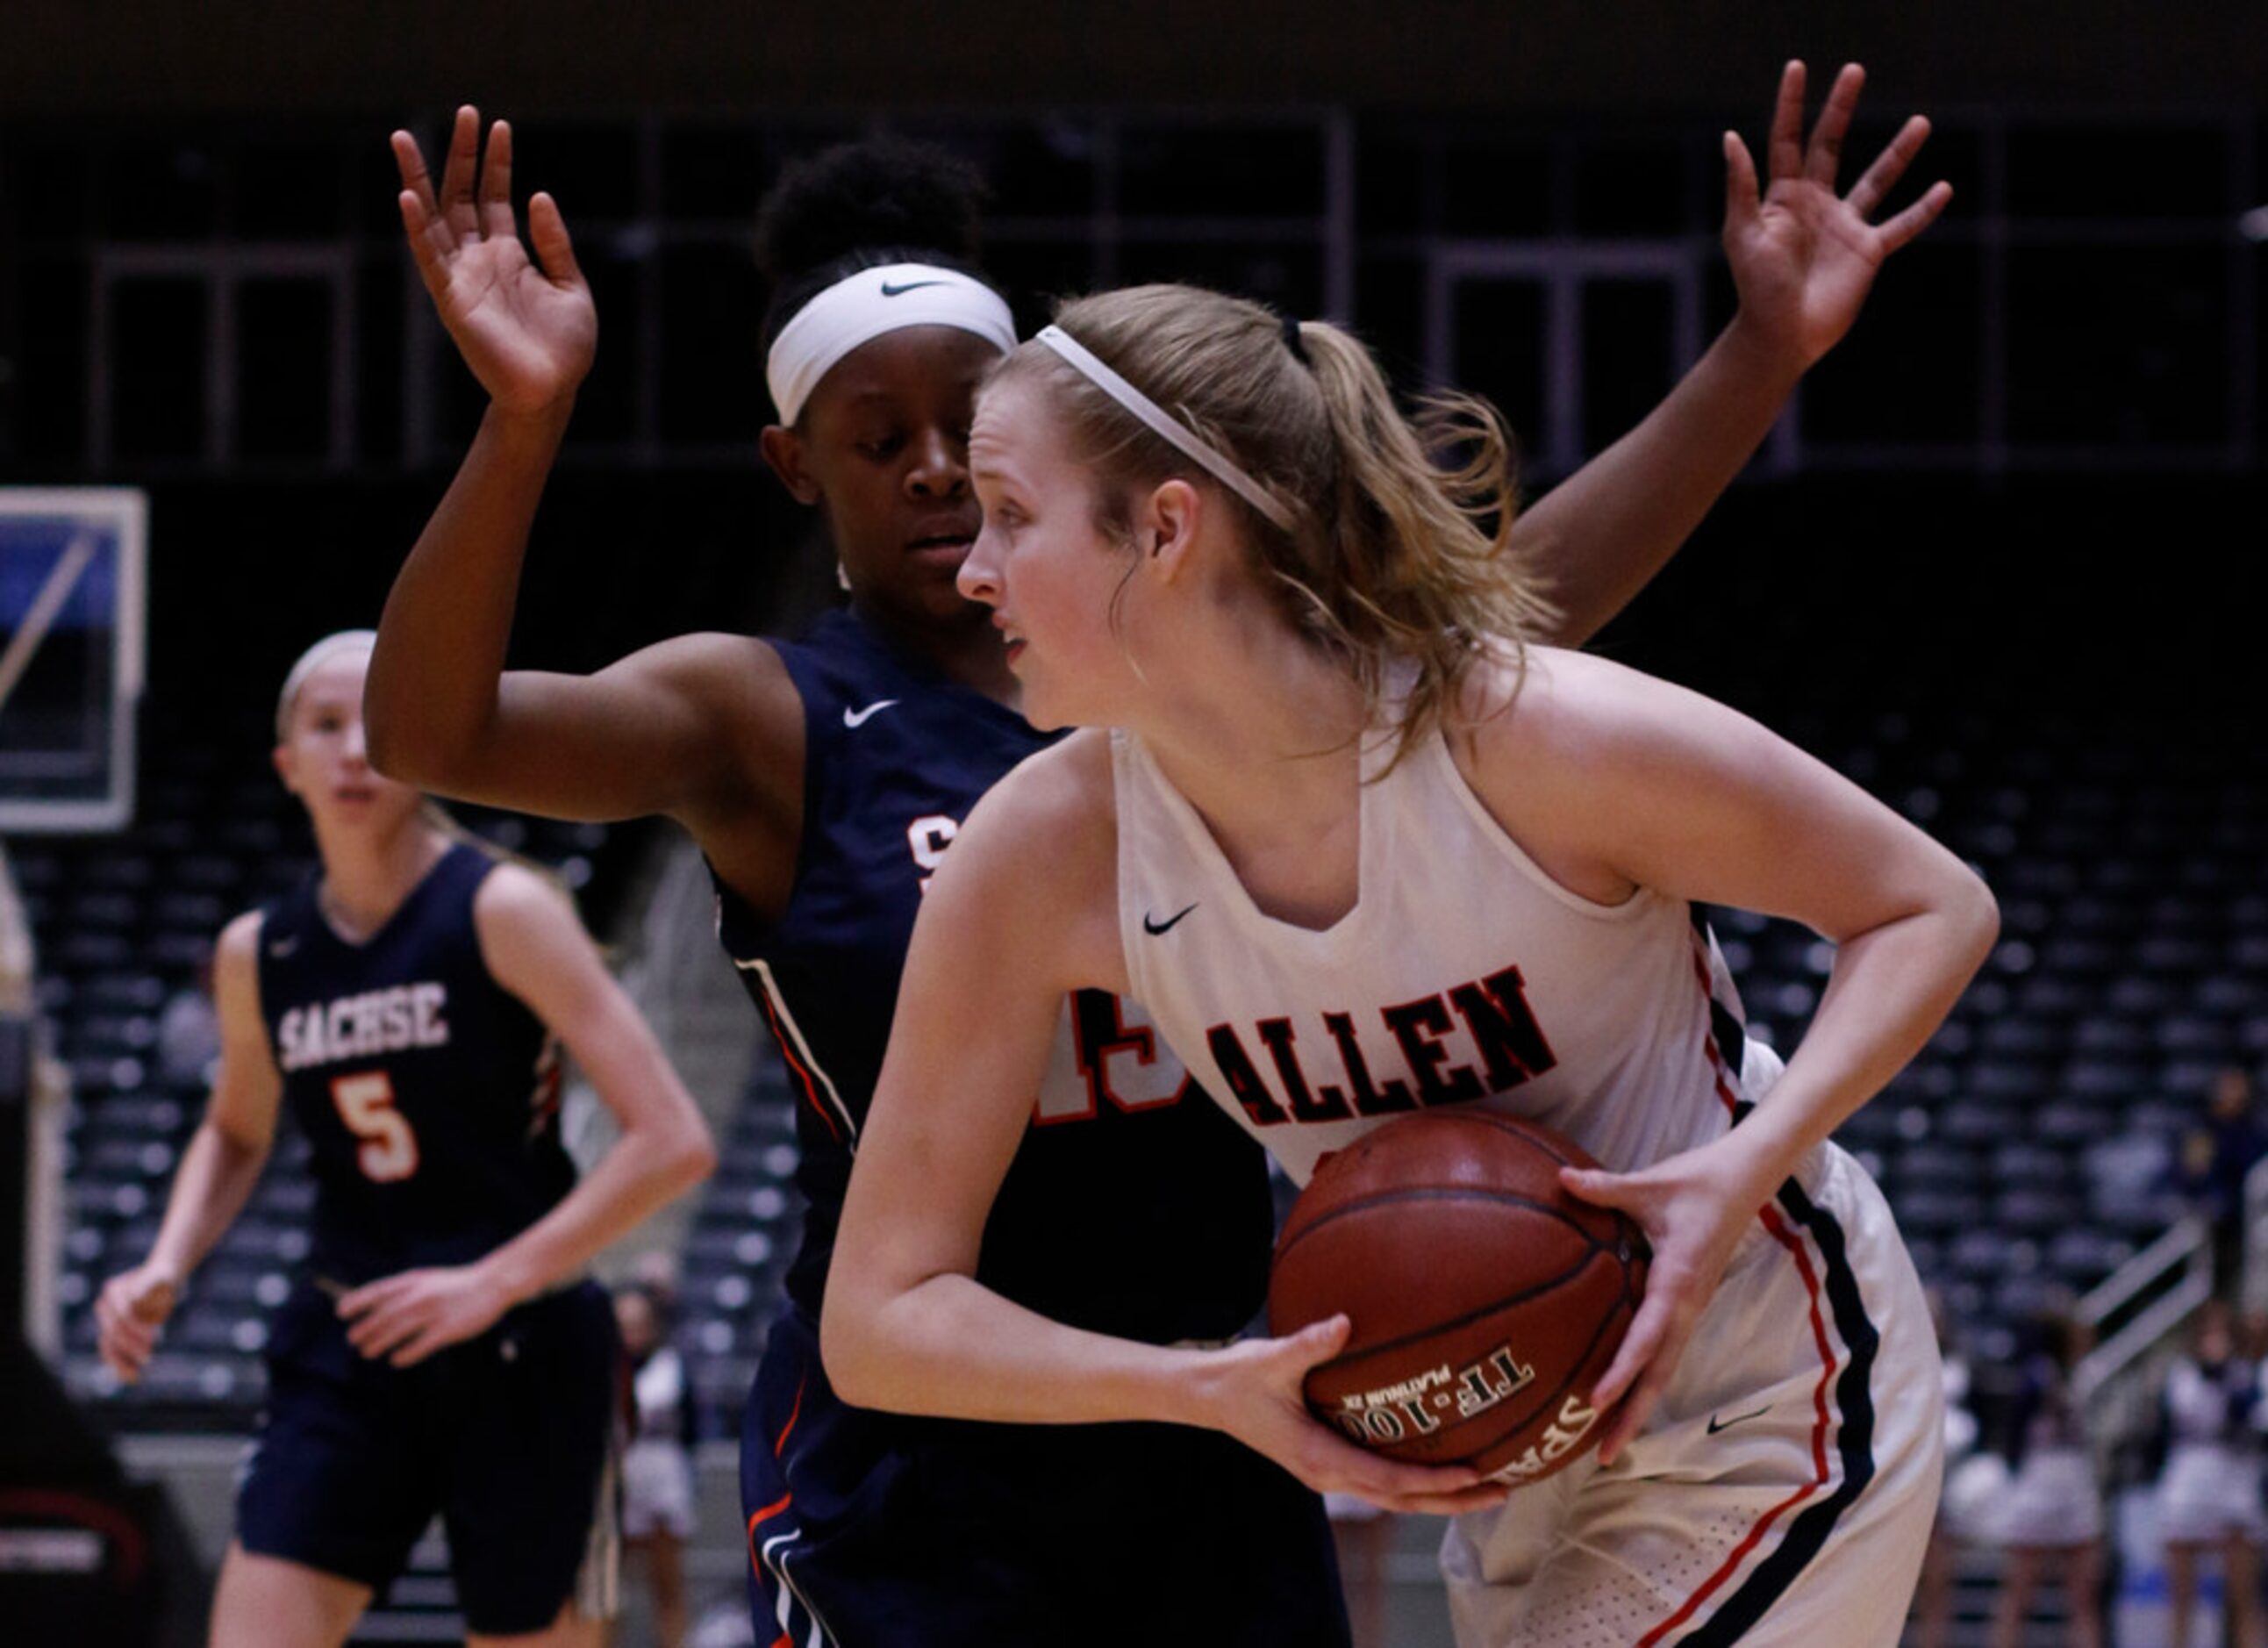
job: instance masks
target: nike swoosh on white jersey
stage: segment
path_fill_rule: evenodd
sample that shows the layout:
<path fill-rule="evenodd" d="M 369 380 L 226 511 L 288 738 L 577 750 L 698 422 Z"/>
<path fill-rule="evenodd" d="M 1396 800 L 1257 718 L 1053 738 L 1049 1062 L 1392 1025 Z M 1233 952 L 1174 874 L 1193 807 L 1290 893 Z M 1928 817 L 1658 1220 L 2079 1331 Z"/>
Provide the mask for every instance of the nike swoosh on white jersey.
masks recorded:
<path fill-rule="evenodd" d="M 880 711 L 895 706 L 899 700 L 884 698 L 855 712 L 846 706 L 843 712 L 843 723 L 846 728 L 855 729 Z"/>

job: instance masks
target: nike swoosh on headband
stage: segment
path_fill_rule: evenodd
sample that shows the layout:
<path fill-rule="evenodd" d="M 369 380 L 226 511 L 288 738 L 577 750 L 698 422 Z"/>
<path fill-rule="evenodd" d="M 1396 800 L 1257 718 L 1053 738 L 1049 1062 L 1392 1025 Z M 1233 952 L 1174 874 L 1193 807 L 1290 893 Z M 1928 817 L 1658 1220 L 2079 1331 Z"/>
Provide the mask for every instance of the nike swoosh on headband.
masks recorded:
<path fill-rule="evenodd" d="M 766 381 L 784 424 L 795 425 L 807 399 L 829 369 L 852 350 L 883 333 L 917 326 L 940 325 L 975 334 L 1005 354 L 1017 346 L 1014 321 L 1005 299 L 977 278 L 938 264 L 908 262 L 856 270 L 815 295 L 781 329 L 767 353 Z"/>

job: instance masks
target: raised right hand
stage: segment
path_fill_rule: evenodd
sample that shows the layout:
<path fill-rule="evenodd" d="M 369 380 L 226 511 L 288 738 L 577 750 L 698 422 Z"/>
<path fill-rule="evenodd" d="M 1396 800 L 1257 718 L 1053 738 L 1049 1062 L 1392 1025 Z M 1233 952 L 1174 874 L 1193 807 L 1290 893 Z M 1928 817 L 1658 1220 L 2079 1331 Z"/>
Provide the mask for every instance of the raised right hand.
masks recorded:
<path fill-rule="evenodd" d="M 1304 1400 L 1304 1379 L 1312 1368 L 1338 1354 L 1351 1330 L 1350 1319 L 1340 1314 L 1285 1337 L 1241 1341 L 1217 1353 L 1208 1371 L 1209 1406 L 1215 1425 L 1279 1464 L 1315 1491 L 1350 1494 L 1393 1511 L 1450 1516 L 1499 1504 L 1510 1490 L 1463 1466 L 1432 1467 L 1400 1463 L 1353 1444 L 1313 1416 Z"/>
<path fill-rule="evenodd" d="M 162 1327 L 177 1304 L 178 1282 L 170 1272 L 147 1262 L 108 1280 L 95 1303 L 99 1351 L 104 1362 L 122 1382 L 130 1384 L 137 1380 L 153 1353 Z"/>
<path fill-rule="evenodd" d="M 468 364 L 498 410 L 532 415 L 564 407 L 589 370 L 596 351 L 597 318 L 588 284 L 577 265 L 564 221 L 553 197 L 541 192 L 530 198 L 528 227 L 536 258 L 533 262 L 521 243 L 511 199 L 511 131 L 503 120 L 490 125 L 484 163 L 480 156 L 479 115 L 469 104 L 457 112 L 438 202 L 416 140 L 405 130 L 393 132 L 391 142 L 403 185 L 398 202 L 410 249 L 441 319 Z"/>

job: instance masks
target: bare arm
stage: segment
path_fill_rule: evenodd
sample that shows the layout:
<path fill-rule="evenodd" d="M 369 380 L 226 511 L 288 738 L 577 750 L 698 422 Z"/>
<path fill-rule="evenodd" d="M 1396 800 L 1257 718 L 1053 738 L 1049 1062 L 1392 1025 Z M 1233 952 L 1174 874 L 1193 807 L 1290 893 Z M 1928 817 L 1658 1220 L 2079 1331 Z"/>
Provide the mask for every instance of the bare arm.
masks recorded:
<path fill-rule="evenodd" d="M 1580 646 L 1623 608 L 1666 564 L 1763 442 L 1801 375 L 1840 340 L 1855 321 L 1884 260 L 1929 226 L 1950 199 L 1950 186 L 1940 182 L 1904 211 L 1879 226 L 1867 221 L 1922 146 L 1930 127 L 1920 116 L 1911 119 L 1845 197 L 1834 193 L 1840 151 L 1865 76 L 1856 64 L 1841 70 L 1807 146 L 1802 129 L 1804 66 L 1792 62 L 1782 74 L 1769 150 L 1770 187 L 1760 196 L 1754 162 L 1735 134 L 1725 134 L 1727 196 L 1723 241 L 1741 299 L 1735 318 L 1665 401 L 1641 424 L 1547 494 L 1517 521 L 1513 541 L 1545 578 L 1562 615 L 1553 641 Z"/>
<path fill-rule="evenodd" d="M 438 197 L 414 139 L 398 131 L 392 140 L 404 187 L 398 199 L 410 248 L 443 322 L 491 400 L 471 449 L 397 579 L 384 611 L 365 694 L 372 760 L 384 772 L 438 793 L 558 817 L 608 820 L 665 812 L 695 828 L 770 800 L 800 800 L 800 706 L 777 656 L 761 642 L 723 635 L 687 638 L 647 649 L 592 677 L 504 670 L 504 658 L 528 536 L 578 387 L 596 351 L 596 313 L 556 202 L 540 193 L 529 203 L 530 260 L 511 205 L 511 129 L 497 122 L 480 166 L 478 114 L 460 109 Z"/>
<path fill-rule="evenodd" d="M 1067 990 L 1084 986 L 1123 989 L 1107 787 L 1099 808 L 1081 791 L 1098 776 L 1108 785 L 1107 747 L 1094 738 L 1024 766 L 980 802 L 928 890 L 912 942 L 887 1056 L 858 1153 L 827 1290 L 821 1337 L 828 1375 L 845 1400 L 884 1409 L 1006 1422 L 1062 1423 L 1146 1418 L 1220 1429 L 1275 1458 L 1308 1482 L 1413 1510 L 1453 1511 L 1494 1502 L 1501 1490 L 1475 1488 L 1473 1473 L 1399 1466 L 1352 1445 L 1307 1415 L 1300 1391 L 1307 1370 L 1339 1349 L 1349 1327 L 1342 1317 L 1294 1336 L 1205 1351 L 1155 1346 L 1069 1327 L 1012 1303 L 974 1280 L 985 1217 L 1026 1126 Z"/>
<path fill-rule="evenodd" d="M 1643 1423 L 1714 1290 L 1735 1240 L 1805 1155 L 1910 1060 L 1949 1012 L 1998 935 L 1997 908 L 1981 881 L 1951 854 L 1847 780 L 1744 717 L 1698 696 L 1592 658 L 1539 654 L 1539 669 L 1513 711 L 1483 729 L 1476 783 L 1492 810 L 1574 890 L 1610 903 L 1642 886 L 1685 899 L 1749 908 L 1803 922 L 1838 946 L 1830 981 L 1810 1027 L 1769 1098 L 1718 1142 L 1631 1173 L 1569 1173 L 1570 1188 L 1636 1216 L 1655 1242 L 1646 1298 L 1623 1349 L 1594 1394 L 1602 1405 L 1632 1396 L 1602 1442 L 1609 1459 Z"/>
<path fill-rule="evenodd" d="M 476 897 L 474 917 L 490 974 L 560 1036 L 621 1124 L 621 1135 L 599 1164 L 541 1218 L 478 1261 L 467 1266 L 407 1271 L 355 1289 L 338 1304 L 357 1349 L 403 1366 L 483 1331 L 508 1309 L 577 1271 L 605 1247 L 711 1172 L 717 1157 L 705 1125 L 644 1020 L 610 974 L 567 901 L 530 871 L 508 864 L 490 873 Z"/>
<path fill-rule="evenodd" d="M 188 1278 L 229 1229 L 254 1188 L 270 1152 L 283 1086 L 262 1024 L 258 991 L 257 953 L 261 918 L 255 912 L 238 918 L 225 930 L 215 952 L 214 983 L 222 1042 L 219 1063 L 204 1118 L 182 1157 L 158 1233 L 144 1263 L 108 1281 L 96 1302 L 99 1348 L 105 1363 L 124 1381 L 138 1379 Z"/>

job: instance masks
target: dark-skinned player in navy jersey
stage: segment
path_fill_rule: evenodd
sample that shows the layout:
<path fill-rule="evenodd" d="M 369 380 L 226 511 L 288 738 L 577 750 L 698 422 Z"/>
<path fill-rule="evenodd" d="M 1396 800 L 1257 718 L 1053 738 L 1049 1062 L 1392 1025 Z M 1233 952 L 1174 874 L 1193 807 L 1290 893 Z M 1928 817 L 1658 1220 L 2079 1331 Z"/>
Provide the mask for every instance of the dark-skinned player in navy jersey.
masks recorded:
<path fill-rule="evenodd" d="M 216 1592 L 210 1640 L 231 1648 L 324 1648 L 342 1642 L 437 1512 L 445 1519 L 460 1602 L 474 1644 L 596 1644 L 610 1585 L 611 1449 L 619 1353 L 610 1304 L 579 1272 L 593 1254 L 709 1172 L 715 1155 L 697 1110 L 563 896 L 535 872 L 465 844 L 416 792 L 370 770 L 360 709 L 372 635 L 359 631 L 317 642 L 291 674 L 279 700 L 276 765 L 312 819 L 321 869 L 296 891 L 230 924 L 216 950 L 222 1053 L 208 1112 L 184 1158 L 150 1256 L 107 1284 L 96 1305 L 101 1355 L 122 1379 L 138 1378 L 188 1276 L 246 1204 L 286 1105 L 310 1142 L 317 1193 L 309 1257 L 269 1335 L 269 1400 Z M 622 1126 L 620 1139 L 581 1183 L 557 1136 L 563 1042 Z"/>
<path fill-rule="evenodd" d="M 491 400 L 469 454 L 397 580 L 382 624 L 368 702 L 379 764 L 435 791 L 571 818 L 670 815 L 694 835 L 720 888 L 722 933 L 797 1082 L 807 1230 L 752 1395 L 743 1439 L 743 1486 L 758 1639 L 895 1644 L 1002 1641 L 1335 1643 L 1346 1640 L 1320 1502 L 1285 1474 L 1220 1437 L 1159 1427 L 1015 1428 L 902 1420 L 840 1403 L 818 1362 L 814 1319 L 922 886 L 979 794 L 1047 740 L 1023 722 L 998 635 L 954 580 L 981 522 L 967 476 L 966 440 L 977 384 L 1012 342 L 1005 305 L 973 272 L 976 188 L 956 165 L 925 151 L 859 144 L 792 169 L 768 203 L 760 234 L 774 287 L 765 366 L 781 421 L 763 432 L 764 457 L 797 499 L 821 511 L 850 592 L 847 608 L 794 645 L 726 633 L 675 638 L 585 678 L 502 668 L 521 562 L 542 490 L 596 345 L 596 314 L 556 203 L 534 195 L 524 248 L 512 202 L 511 133 L 460 109 L 438 188 L 408 134 L 395 135 L 408 240 L 444 321 Z M 1262 1303 L 1270 1216 L 1261 1161 L 1201 1103 L 1132 1007 L 1097 994 L 1065 1002 L 1049 1077 L 983 1240 L 987 1284 L 1078 1325 L 1165 1343 L 1233 1335 Z M 1793 384 L 1856 318 L 1881 257 L 1829 188 L 1783 158 L 1801 149 L 1801 77 L 1792 68 L 1778 101 L 1769 196 L 1740 150 L 1732 163 L 1726 242 L 1742 300 L 1739 316 L 1649 419 L 1520 518 L 1521 547 L 1551 582 L 1561 640 L 1587 638 L 1663 565 L 1764 437 Z M 1820 131 L 1838 141 L 1859 90 L 1855 70 L 1838 81 Z M 1926 129 L 1915 122 L 1893 144 L 1894 176 Z"/>

